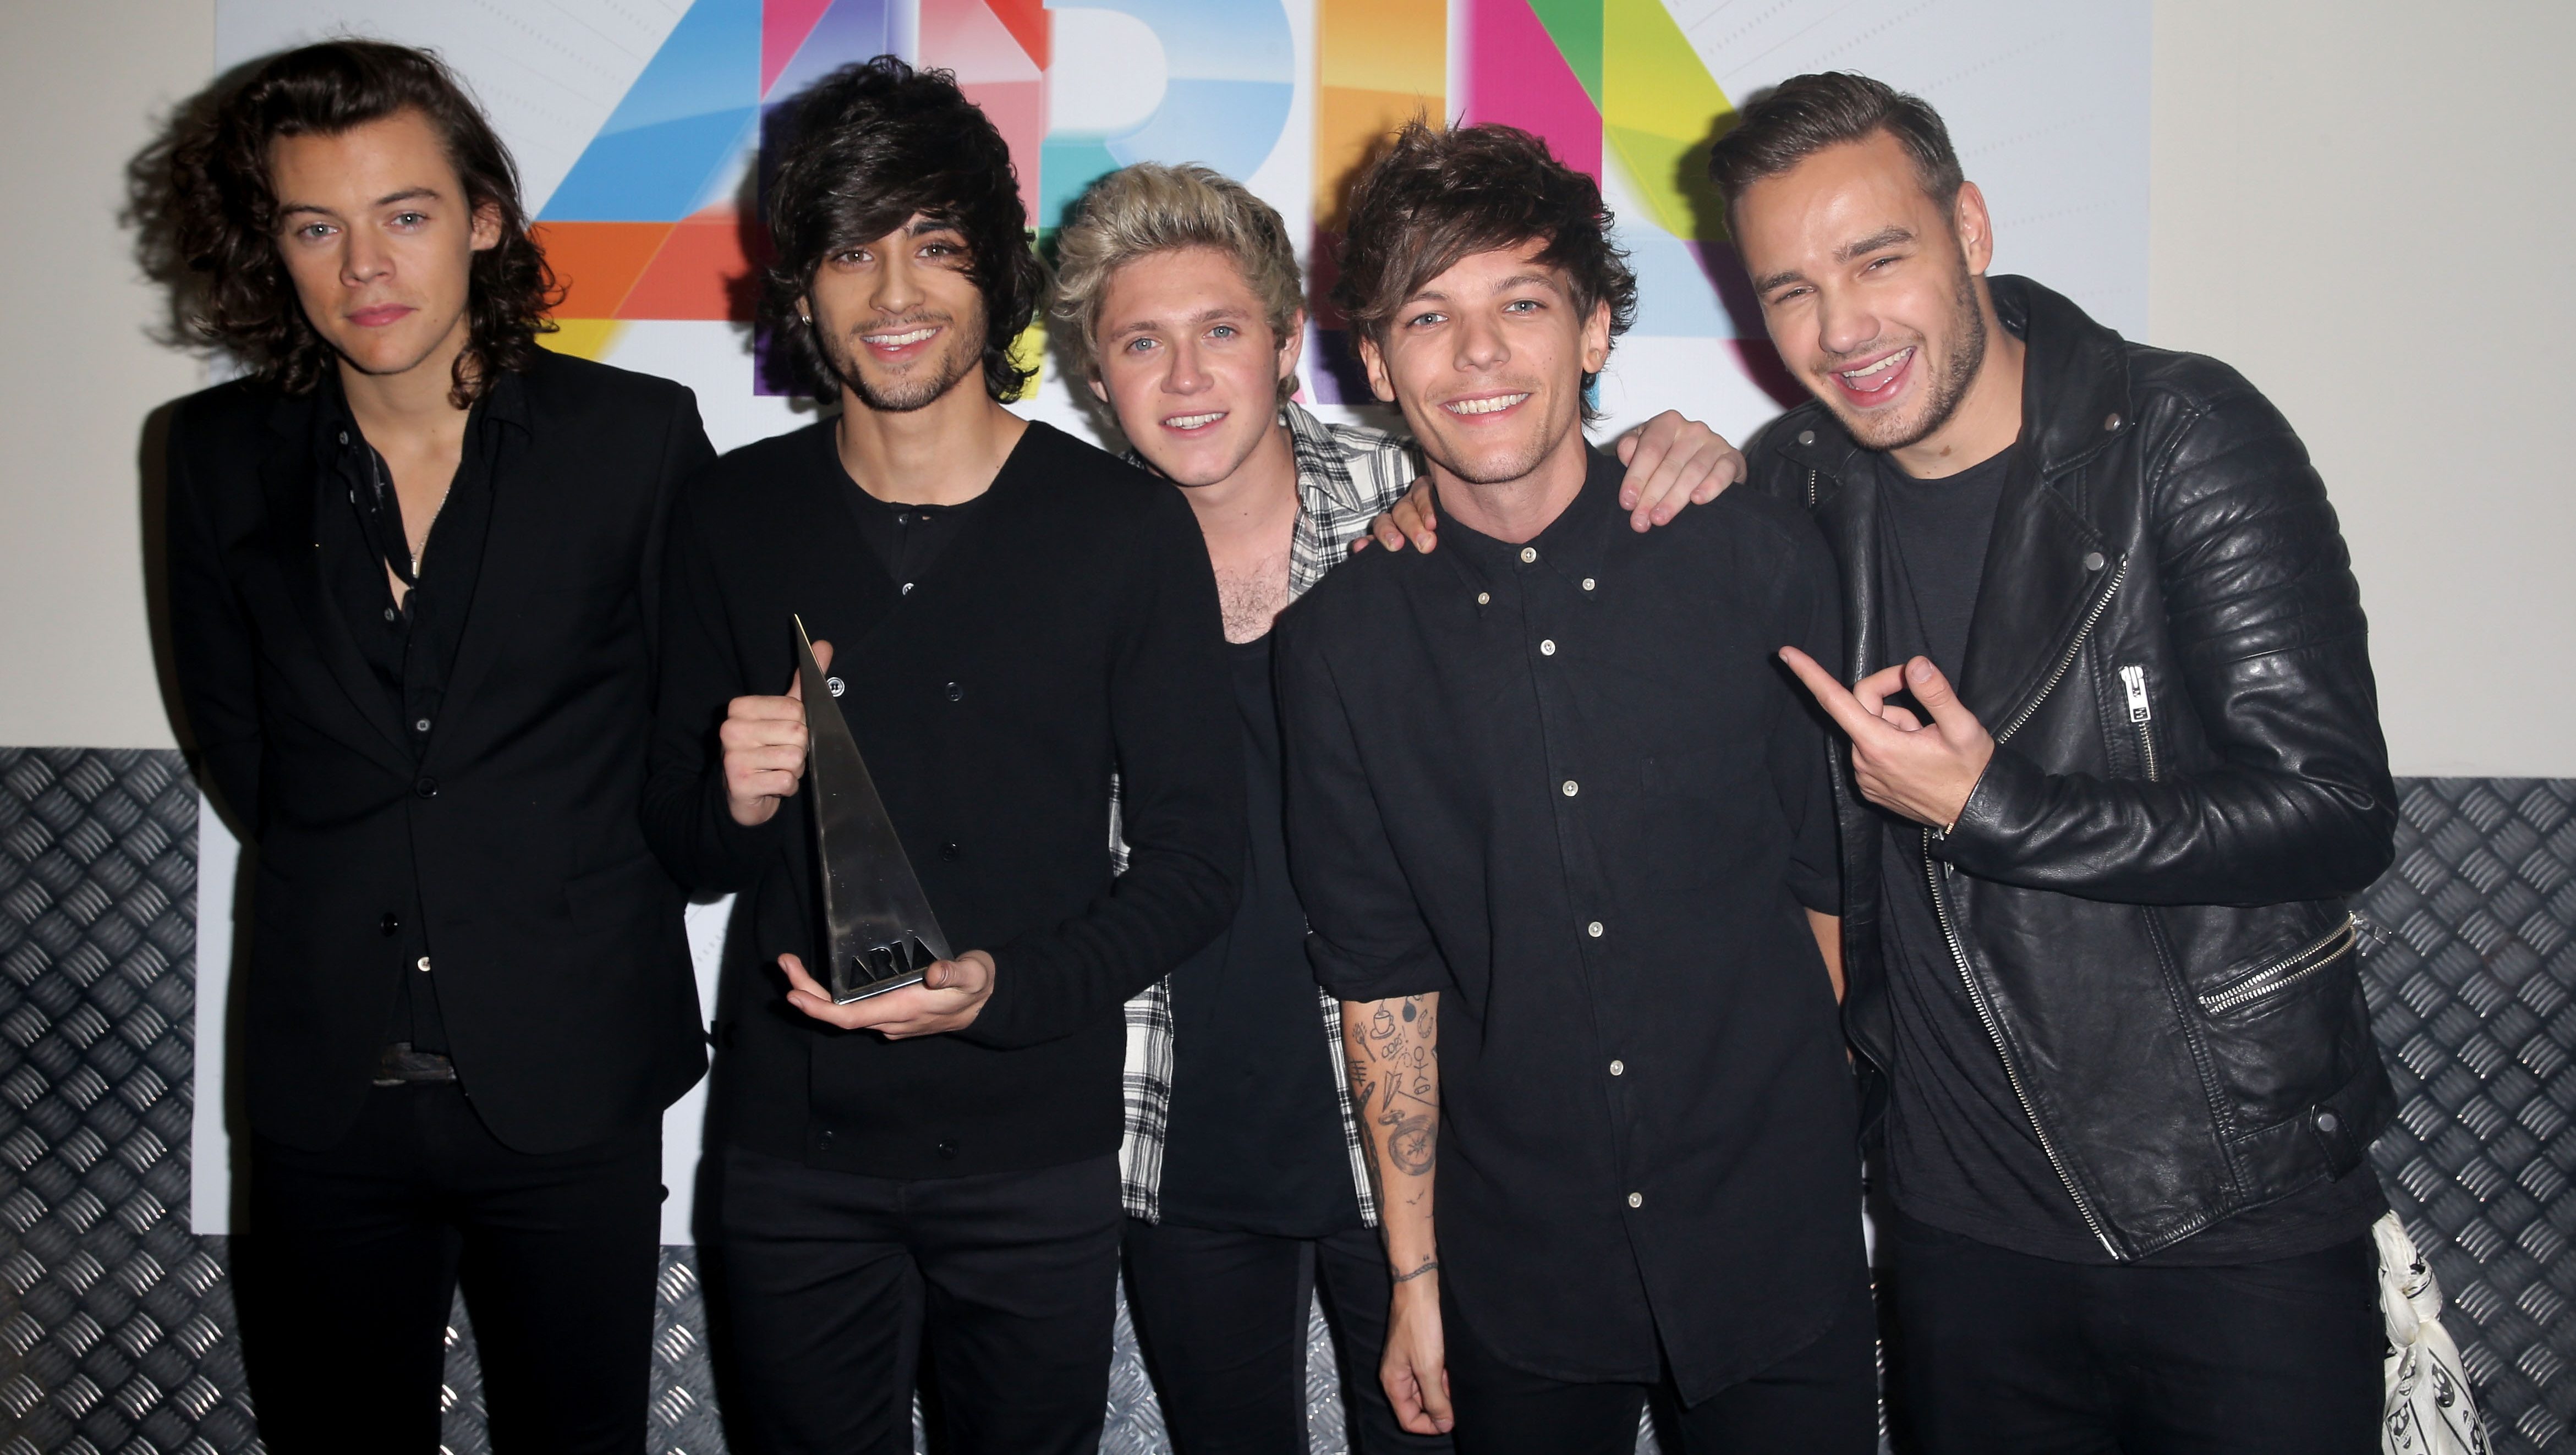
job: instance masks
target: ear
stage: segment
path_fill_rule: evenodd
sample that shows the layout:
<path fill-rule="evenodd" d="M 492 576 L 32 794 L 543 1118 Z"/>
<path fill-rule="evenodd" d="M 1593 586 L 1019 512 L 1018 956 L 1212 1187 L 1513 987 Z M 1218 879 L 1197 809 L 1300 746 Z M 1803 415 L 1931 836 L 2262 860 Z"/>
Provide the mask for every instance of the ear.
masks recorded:
<path fill-rule="evenodd" d="M 1357 340 L 1358 352 L 1374 395 L 1383 403 L 1396 403 L 1396 394 L 1382 352 L 1375 338 L 1363 332 Z"/>
<path fill-rule="evenodd" d="M 1096 399 L 1105 404 L 1109 403 L 1109 396 L 1100 378 L 1095 374 L 1089 381 L 1089 389 Z"/>
<path fill-rule="evenodd" d="M 1980 189 L 1972 182 L 1963 182 L 1954 205 L 1953 228 L 1959 240 L 1968 270 L 1973 275 L 1983 276 L 1991 263 L 1994 244 L 1991 218 Z"/>
<path fill-rule="evenodd" d="M 1292 311 L 1287 320 L 1277 348 L 1277 378 L 1284 381 L 1295 379 L 1301 358 L 1304 338 L 1305 312 L 1301 309 Z"/>
<path fill-rule="evenodd" d="M 502 212 L 497 203 L 486 202 L 476 208 L 472 216 L 470 231 L 471 249 L 478 252 L 493 249 L 501 241 L 503 225 Z"/>
<path fill-rule="evenodd" d="M 1605 365 L 1611 346 L 1611 309 L 1607 299 L 1597 303 L 1582 329 L 1583 373 L 1598 374 Z"/>

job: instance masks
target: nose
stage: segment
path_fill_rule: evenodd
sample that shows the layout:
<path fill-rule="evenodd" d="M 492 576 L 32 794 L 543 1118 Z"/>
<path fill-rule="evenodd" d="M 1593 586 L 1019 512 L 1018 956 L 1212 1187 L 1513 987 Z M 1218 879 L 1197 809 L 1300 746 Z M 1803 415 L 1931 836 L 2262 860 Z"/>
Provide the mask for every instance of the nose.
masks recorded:
<path fill-rule="evenodd" d="M 898 316 L 918 304 L 925 295 L 915 272 L 916 263 L 905 246 L 895 245 L 884 248 L 885 264 L 875 271 L 875 287 L 869 299 L 873 309 L 880 314 Z"/>
<path fill-rule="evenodd" d="M 1186 336 L 1174 340 L 1169 351 L 1168 371 L 1163 385 L 1167 392 L 1183 395 L 1190 395 L 1205 391 L 1213 381 L 1198 353 L 1198 344 L 1194 338 Z"/>
<path fill-rule="evenodd" d="M 382 277 L 391 271 L 391 252 L 373 232 L 364 227 L 351 227 L 344 231 L 340 272 L 344 283 L 349 286 L 362 286 Z"/>
<path fill-rule="evenodd" d="M 1499 366 L 1508 359 L 1509 349 L 1501 330 L 1489 319 L 1471 311 L 1460 319 L 1452 334 L 1455 347 L 1455 367 L 1464 372 L 1482 372 Z"/>
<path fill-rule="evenodd" d="M 1820 296 L 1820 306 L 1817 312 L 1818 342 L 1827 353 L 1838 356 L 1850 354 L 1865 347 L 1880 336 L 1883 326 L 1864 301 L 1856 298 L 1837 298 L 1829 291 Z"/>

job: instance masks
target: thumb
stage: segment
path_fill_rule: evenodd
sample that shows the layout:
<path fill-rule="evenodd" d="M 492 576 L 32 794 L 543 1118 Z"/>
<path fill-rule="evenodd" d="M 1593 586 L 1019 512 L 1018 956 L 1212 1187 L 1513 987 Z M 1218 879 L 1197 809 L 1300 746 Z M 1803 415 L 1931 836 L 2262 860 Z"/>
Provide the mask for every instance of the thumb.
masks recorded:
<path fill-rule="evenodd" d="M 1908 662 L 1905 673 L 1907 685 L 1918 703 L 1924 707 L 1946 736 L 1982 732 L 1982 726 L 1975 717 L 1960 701 L 1945 675 L 1927 657 L 1917 656 Z"/>

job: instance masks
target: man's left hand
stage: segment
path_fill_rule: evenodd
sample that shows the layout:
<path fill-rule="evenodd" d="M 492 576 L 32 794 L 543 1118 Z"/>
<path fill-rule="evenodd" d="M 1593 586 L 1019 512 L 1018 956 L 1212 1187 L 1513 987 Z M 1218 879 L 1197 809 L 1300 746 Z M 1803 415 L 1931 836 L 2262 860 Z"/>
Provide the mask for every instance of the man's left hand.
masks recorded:
<path fill-rule="evenodd" d="M 1627 470 L 1620 493 L 1621 508 L 1630 512 L 1632 528 L 1640 533 L 1669 522 L 1688 504 L 1706 504 L 1749 473 L 1744 456 L 1710 427 L 1668 410 L 1621 436 L 1613 447 Z M 1418 479 L 1400 500 L 1372 523 L 1371 532 L 1353 543 L 1353 551 L 1365 549 L 1371 540 L 1393 551 L 1409 545 L 1426 553 L 1437 547 L 1433 484 L 1427 476 Z"/>
<path fill-rule="evenodd" d="M 792 953 L 778 956 L 789 983 L 788 1002 L 808 1016 L 846 1030 L 874 1030 L 891 1040 L 957 1031 L 973 1024 L 992 992 L 997 967 L 989 954 L 978 949 L 929 966 L 924 982 L 839 1006 Z"/>
<path fill-rule="evenodd" d="M 1954 826 L 1995 752 L 1995 741 L 1929 659 L 1918 655 L 1903 665 L 1887 667 L 1848 689 L 1802 651 L 1785 645 L 1778 653 L 1851 740 L 1855 784 L 1866 800 L 1942 831 Z M 1907 709 L 1886 699 L 1908 690 L 1933 719 L 1926 725 Z"/>

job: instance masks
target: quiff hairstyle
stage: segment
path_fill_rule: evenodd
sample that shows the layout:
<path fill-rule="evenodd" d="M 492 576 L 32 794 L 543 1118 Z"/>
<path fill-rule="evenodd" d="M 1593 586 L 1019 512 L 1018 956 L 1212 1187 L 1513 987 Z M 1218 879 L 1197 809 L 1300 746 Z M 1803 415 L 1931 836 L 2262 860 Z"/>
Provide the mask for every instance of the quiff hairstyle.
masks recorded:
<path fill-rule="evenodd" d="M 1138 163 L 1108 174 L 1087 193 L 1078 216 L 1057 235 L 1056 290 L 1051 312 L 1060 325 L 1072 373 L 1094 378 L 1099 375 L 1098 322 L 1110 283 L 1121 268 L 1148 256 L 1189 247 L 1213 248 L 1229 256 L 1262 306 L 1276 345 L 1284 345 L 1303 302 L 1302 280 L 1288 230 L 1279 213 L 1240 184 L 1205 166 Z M 1298 390 L 1294 376 L 1279 380 L 1277 398 L 1284 403 Z"/>
<path fill-rule="evenodd" d="M 269 148 L 279 137 L 338 135 L 405 112 L 420 113 L 437 133 L 471 210 L 498 213 L 500 241 L 471 260 L 467 345 L 454 364 L 450 400 L 466 408 L 502 373 L 532 368 L 561 291 L 529 231 L 511 155 L 453 73 L 432 52 L 375 41 L 335 40 L 279 53 L 252 67 L 236 84 L 200 99 L 134 167 L 132 217 L 142 230 L 146 269 L 175 285 L 177 318 L 183 337 L 220 349 L 287 394 L 310 393 L 337 356 L 305 315 L 279 252 L 277 205 L 269 169 Z"/>
<path fill-rule="evenodd" d="M 1016 398 L 1035 371 L 1013 360 L 1011 347 L 1034 318 L 1045 274 L 1029 243 L 1026 213 L 1007 142 L 984 112 L 963 94 L 949 70 L 919 70 L 889 54 L 833 70 L 794 101 L 788 138 L 766 190 L 766 218 L 777 256 L 764 272 L 760 313 L 800 391 L 822 400 L 837 397 L 841 385 L 796 301 L 807 295 L 823 262 L 838 250 L 873 242 L 919 216 L 959 231 L 967 246 L 969 275 L 982 295 L 986 316 L 982 366 L 987 394 L 997 401 Z"/>
<path fill-rule="evenodd" d="M 1743 192 L 1757 181 L 1784 174 L 1819 151 L 1885 134 L 1893 138 L 1912 161 L 1921 187 L 1946 212 L 1953 206 L 1965 178 L 1942 119 L 1926 101 L 1872 78 L 1844 71 L 1798 75 L 1747 102 L 1736 124 L 1712 145 L 1709 174 L 1731 215 Z"/>
<path fill-rule="evenodd" d="M 1384 348 L 1388 325 L 1405 300 L 1460 261 L 1474 254 L 1545 243 L 1535 260 L 1564 274 L 1579 316 L 1588 318 L 1597 305 L 1608 304 L 1612 338 L 1625 334 L 1634 318 L 1637 288 L 1624 252 L 1611 241 L 1612 218 L 1593 179 L 1558 160 L 1539 137 L 1518 128 L 1492 123 L 1437 130 L 1418 119 L 1407 123 L 1353 184 L 1333 301 L 1356 331 Z M 1597 417 L 1587 398 L 1595 376 L 1586 373 L 1585 420 Z"/>

